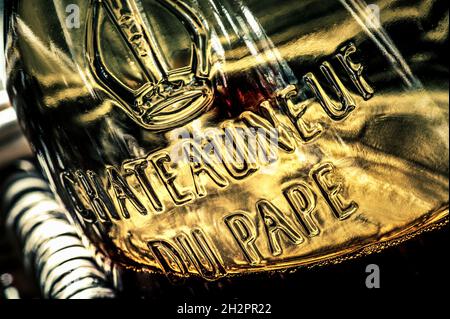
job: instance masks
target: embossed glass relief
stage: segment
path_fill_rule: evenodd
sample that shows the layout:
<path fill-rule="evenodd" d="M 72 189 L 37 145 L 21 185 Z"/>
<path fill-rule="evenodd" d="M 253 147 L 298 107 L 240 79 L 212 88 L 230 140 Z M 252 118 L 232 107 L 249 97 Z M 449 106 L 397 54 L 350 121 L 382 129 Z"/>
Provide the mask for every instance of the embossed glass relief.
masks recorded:
<path fill-rule="evenodd" d="M 89 10 L 86 37 L 87 41 L 86 46 L 91 72 L 98 83 L 115 98 L 117 102 L 136 123 L 149 130 L 167 130 L 184 124 L 192 120 L 211 105 L 214 93 L 210 80 L 211 63 L 210 58 L 210 32 L 204 20 L 185 3 L 177 1 L 165 1 L 156 1 L 156 5 L 146 9 L 134 1 L 101 1 L 94 3 Z M 116 64 L 115 68 L 120 74 L 112 73 L 115 63 L 108 68 L 108 57 L 116 54 L 120 55 L 134 67 L 131 77 L 120 72 L 124 64 Z M 155 12 L 159 14 L 148 17 L 144 12 Z M 156 38 L 155 31 L 162 35 L 159 42 Z M 185 60 L 185 50 L 191 56 Z M 184 51 L 180 46 L 186 44 L 187 46 Z M 133 79 L 136 73 L 139 79 Z"/>

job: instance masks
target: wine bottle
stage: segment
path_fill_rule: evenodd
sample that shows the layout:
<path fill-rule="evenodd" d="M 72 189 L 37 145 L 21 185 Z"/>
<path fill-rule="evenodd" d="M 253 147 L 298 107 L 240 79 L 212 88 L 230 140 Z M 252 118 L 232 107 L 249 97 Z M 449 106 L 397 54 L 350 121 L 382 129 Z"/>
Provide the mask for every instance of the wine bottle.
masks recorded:
<path fill-rule="evenodd" d="M 130 277 L 140 278 L 134 289 L 148 288 L 153 278 L 168 277 L 174 280 L 214 281 L 344 260 L 350 256 L 367 254 L 403 241 L 422 232 L 448 223 L 448 68 L 444 52 L 448 35 L 445 1 L 375 1 L 369 5 L 361 0 L 316 1 L 254 0 L 67 0 L 30 2 L 11 0 L 7 38 L 7 61 L 8 91 L 22 126 L 53 189 L 64 202 L 81 234 L 90 241 L 105 268 L 115 275 L 117 288 L 126 287 Z"/>

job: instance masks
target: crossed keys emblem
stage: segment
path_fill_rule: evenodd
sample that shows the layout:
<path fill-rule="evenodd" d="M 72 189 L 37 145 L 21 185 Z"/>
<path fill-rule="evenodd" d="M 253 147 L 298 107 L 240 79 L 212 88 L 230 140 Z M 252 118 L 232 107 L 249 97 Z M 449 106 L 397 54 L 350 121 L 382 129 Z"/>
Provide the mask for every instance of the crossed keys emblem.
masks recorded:
<path fill-rule="evenodd" d="M 156 131 L 167 130 L 184 124 L 194 119 L 210 107 L 213 101 L 214 92 L 210 77 L 210 36 L 208 27 L 197 13 L 182 0 L 154 0 L 166 9 L 177 19 L 181 21 L 189 34 L 192 45 L 190 61 L 187 66 L 170 70 L 154 34 L 152 27 L 145 23 L 140 8 L 135 0 L 92 0 L 88 15 L 86 38 L 86 46 L 89 69 L 98 84 L 112 96 L 129 117 L 145 129 Z M 108 16 L 118 31 L 126 46 L 137 62 L 144 76 L 144 84 L 138 88 L 130 88 L 120 79 L 120 75 L 114 74 L 107 68 L 108 62 L 102 54 L 101 47 L 102 36 L 101 31 L 102 16 Z"/>

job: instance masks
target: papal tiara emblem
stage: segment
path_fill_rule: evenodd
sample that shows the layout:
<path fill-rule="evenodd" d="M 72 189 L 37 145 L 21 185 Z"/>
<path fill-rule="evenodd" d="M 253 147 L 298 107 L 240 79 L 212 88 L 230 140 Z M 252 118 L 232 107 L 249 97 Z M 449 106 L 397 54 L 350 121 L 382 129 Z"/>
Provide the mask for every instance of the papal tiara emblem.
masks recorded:
<path fill-rule="evenodd" d="M 146 23 L 139 7 L 135 0 L 92 0 L 87 25 L 86 48 L 90 71 L 99 85 L 111 95 L 132 120 L 144 128 L 150 130 L 167 130 L 184 124 L 193 120 L 211 106 L 214 94 L 210 79 L 210 38 L 208 28 L 196 12 L 191 9 L 187 4 L 179 0 L 154 0 L 164 8 L 176 19 L 180 20 L 190 37 L 191 47 L 191 57 L 188 65 L 170 70 L 150 24 Z M 101 31 L 102 22 L 105 18 L 109 18 L 142 71 L 144 82 L 138 89 L 126 86 L 120 74 L 114 74 L 108 67 L 109 60 L 103 56 L 101 49 L 101 42 L 105 40 Z M 117 59 L 115 56 L 108 59 Z"/>

